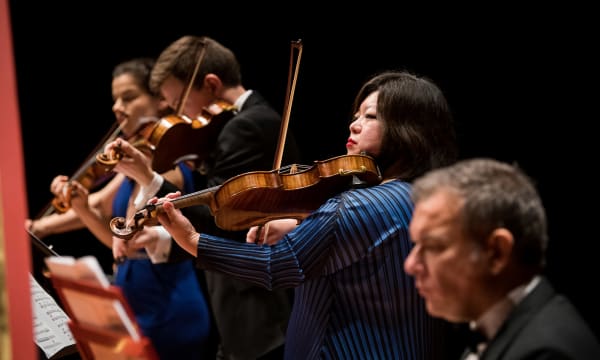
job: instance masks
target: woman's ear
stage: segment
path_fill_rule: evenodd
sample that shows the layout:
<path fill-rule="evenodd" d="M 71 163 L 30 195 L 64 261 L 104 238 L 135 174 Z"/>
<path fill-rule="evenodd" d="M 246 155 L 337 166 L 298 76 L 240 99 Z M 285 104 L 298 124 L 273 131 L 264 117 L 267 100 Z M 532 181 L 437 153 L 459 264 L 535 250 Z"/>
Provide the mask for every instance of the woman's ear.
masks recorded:
<path fill-rule="evenodd" d="M 497 228 L 491 233 L 486 241 L 486 253 L 488 257 L 490 266 L 490 272 L 495 275 L 501 272 L 508 264 L 511 260 L 514 244 L 514 238 L 511 232 L 505 228 Z"/>

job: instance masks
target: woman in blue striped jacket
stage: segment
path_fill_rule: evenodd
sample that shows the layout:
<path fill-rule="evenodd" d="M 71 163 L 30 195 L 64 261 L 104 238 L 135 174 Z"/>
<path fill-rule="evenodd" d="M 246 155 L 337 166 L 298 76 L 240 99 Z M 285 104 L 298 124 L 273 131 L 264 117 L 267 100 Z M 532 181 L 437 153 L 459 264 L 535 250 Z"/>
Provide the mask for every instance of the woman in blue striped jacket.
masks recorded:
<path fill-rule="evenodd" d="M 365 152 L 375 158 L 384 179 L 379 185 L 345 191 L 331 198 L 273 246 L 243 244 L 204 234 L 193 226 L 167 199 L 178 197 L 177 193 L 167 195 L 159 220 L 174 238 L 179 246 L 197 258 L 197 264 L 203 268 L 252 281 L 268 289 L 295 288 L 294 306 L 286 336 L 285 359 L 340 359 L 437 359 L 453 357 L 447 348 L 446 324 L 428 315 L 411 279 L 403 270 L 403 262 L 412 247 L 408 232 L 413 207 L 410 197 L 411 181 L 428 170 L 452 163 L 456 157 L 456 145 L 451 113 L 444 96 L 438 87 L 428 79 L 405 72 L 389 71 L 374 76 L 362 86 L 355 100 L 354 117 L 346 146 L 349 154 Z"/>

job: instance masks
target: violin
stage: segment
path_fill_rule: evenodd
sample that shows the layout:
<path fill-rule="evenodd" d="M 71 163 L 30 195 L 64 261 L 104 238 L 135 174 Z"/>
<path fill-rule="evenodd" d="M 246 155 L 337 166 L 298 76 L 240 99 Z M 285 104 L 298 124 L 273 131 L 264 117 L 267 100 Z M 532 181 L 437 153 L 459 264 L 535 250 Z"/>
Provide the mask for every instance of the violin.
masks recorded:
<path fill-rule="evenodd" d="M 77 181 L 87 189 L 93 189 L 108 181 L 114 175 L 104 167 L 99 165 L 95 160 L 95 154 L 107 144 L 115 139 L 120 133 L 121 129 L 116 122 L 99 144 L 74 174 L 70 177 L 69 181 Z M 61 213 L 67 212 L 70 208 L 71 189 L 69 187 L 63 195 L 54 197 L 50 204 L 52 206 L 47 206 L 41 217 L 48 215 L 54 211 Z"/>
<path fill-rule="evenodd" d="M 314 165 L 306 167 L 294 164 L 284 168 L 270 171 L 257 171 L 239 175 L 228 180 L 221 185 L 181 196 L 171 201 L 176 209 L 197 205 L 208 205 L 216 223 L 221 229 L 234 231 L 246 229 L 276 219 L 291 218 L 301 221 L 330 197 L 349 188 L 377 185 L 383 179 L 373 158 L 367 155 L 344 155 L 321 161 L 315 161 Z M 127 240 L 145 226 L 158 225 L 157 217 L 163 210 L 162 203 L 150 204 L 133 214 L 133 224 L 127 224 L 126 218 L 120 217 L 113 218 L 110 222 L 111 231 L 115 236 Z"/>
<path fill-rule="evenodd" d="M 302 41 L 292 42 L 286 101 L 273 168 L 277 170 L 253 172 L 236 176 L 219 186 L 183 196 L 172 201 L 177 208 L 194 205 L 208 205 L 218 226 L 227 230 L 239 230 L 277 218 L 291 218 L 302 219 L 320 204 L 321 197 L 316 197 L 308 187 L 312 183 L 327 187 L 330 172 L 320 167 L 319 161 L 311 168 L 306 168 L 299 174 L 297 172 L 299 165 L 293 165 L 285 169 L 279 169 L 281 162 L 291 107 L 299 66 L 297 66 L 292 81 L 292 70 L 294 62 L 294 49 L 298 49 L 297 63 L 299 64 L 302 52 Z M 162 204 L 152 204 L 137 212 L 133 218 L 133 225 L 128 225 L 123 217 L 111 219 L 110 228 L 115 236 L 128 239 L 145 225 L 157 224 L 156 217 L 162 210 Z M 347 175 L 366 174 L 367 167 L 363 164 L 357 174 L 356 167 L 338 167 L 338 174 Z M 294 205 L 296 199 L 292 189 L 298 189 L 300 194 L 305 193 L 302 200 L 310 203 L 299 206 Z M 274 207 L 275 204 L 285 205 L 289 211 Z M 264 210 L 260 204 L 265 204 Z M 291 178 L 291 174 L 298 175 Z M 197 71 L 198 62 L 194 71 Z M 278 195 L 270 197 L 266 195 Z"/>
<path fill-rule="evenodd" d="M 109 132 L 95 149 L 88 157 L 82 166 L 69 178 L 68 185 L 63 193 L 53 199 L 51 203 L 53 208 L 60 213 L 64 213 L 71 208 L 70 202 L 73 190 L 72 181 L 78 181 L 85 189 L 92 190 L 111 179 L 115 175 L 112 171 L 115 164 L 108 166 L 106 163 L 98 161 L 99 152 L 109 143 L 113 141 L 118 137 L 123 137 L 121 124 L 116 123 L 111 128 Z M 124 138 L 131 142 L 139 149 L 148 153 L 148 142 L 139 135 L 148 129 L 153 127 L 156 121 L 156 117 L 144 117 L 139 119 L 139 127 L 134 134 Z M 43 216 L 48 215 L 51 208 L 45 211 Z"/>
<path fill-rule="evenodd" d="M 191 72 L 187 86 L 180 96 L 175 114 L 161 118 L 155 126 L 146 131 L 142 132 L 142 137 L 150 147 L 152 151 L 152 168 L 159 173 L 163 173 L 175 167 L 178 162 L 186 160 L 195 161 L 197 165 L 206 158 L 225 122 L 235 115 L 235 107 L 231 104 L 221 100 L 216 101 L 203 108 L 201 113 L 196 118 L 192 119 L 183 114 L 183 108 L 191 91 L 196 77 L 199 71 L 207 47 L 203 44 L 198 53 L 198 57 L 192 72 Z M 98 154 L 97 161 L 107 168 L 114 167 L 121 158 L 123 154 L 117 150 L 114 154 Z"/>
<path fill-rule="evenodd" d="M 151 126 L 143 128 L 138 134 L 141 139 L 138 143 L 148 147 L 152 156 L 152 168 L 159 173 L 163 173 L 173 168 L 181 161 L 192 161 L 199 163 L 207 157 L 216 140 L 217 136 L 226 122 L 235 115 L 235 106 L 223 101 L 217 101 L 202 110 L 201 114 L 192 119 L 184 115 L 173 114 L 162 118 Z M 121 160 L 123 153 L 117 149 L 111 154 L 99 153 L 95 160 L 106 169 L 112 169 Z"/>

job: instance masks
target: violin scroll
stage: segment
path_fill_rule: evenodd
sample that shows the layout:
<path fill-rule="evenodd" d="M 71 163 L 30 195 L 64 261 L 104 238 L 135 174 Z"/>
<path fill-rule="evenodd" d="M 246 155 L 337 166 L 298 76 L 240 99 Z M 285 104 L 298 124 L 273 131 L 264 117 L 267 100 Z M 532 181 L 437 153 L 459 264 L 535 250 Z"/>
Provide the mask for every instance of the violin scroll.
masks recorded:
<path fill-rule="evenodd" d="M 132 238 L 135 232 L 135 230 L 133 227 L 127 226 L 125 217 L 116 217 L 110 220 L 109 226 L 113 235 L 125 240 L 128 240 Z"/>
<path fill-rule="evenodd" d="M 128 225 L 126 219 L 122 217 L 116 217 L 112 219 L 109 224 L 112 234 L 127 241 L 133 237 L 136 232 L 140 230 L 145 226 L 158 225 L 157 215 L 163 207 L 158 204 L 149 204 L 135 214 L 133 218 L 133 224 Z"/>
<path fill-rule="evenodd" d="M 125 155 L 124 151 L 122 150 L 120 146 L 116 146 L 109 152 L 98 153 L 96 156 L 96 162 L 98 166 L 102 168 L 106 172 L 111 172 L 118 163 L 122 160 Z M 151 155 L 155 148 L 146 140 L 144 139 L 140 139 L 130 144 L 147 155 Z"/>
<path fill-rule="evenodd" d="M 107 172 L 112 171 L 119 161 L 123 158 L 124 154 L 120 147 L 118 147 L 113 149 L 110 153 L 98 153 L 96 156 L 96 160 L 97 164 L 103 167 Z"/>

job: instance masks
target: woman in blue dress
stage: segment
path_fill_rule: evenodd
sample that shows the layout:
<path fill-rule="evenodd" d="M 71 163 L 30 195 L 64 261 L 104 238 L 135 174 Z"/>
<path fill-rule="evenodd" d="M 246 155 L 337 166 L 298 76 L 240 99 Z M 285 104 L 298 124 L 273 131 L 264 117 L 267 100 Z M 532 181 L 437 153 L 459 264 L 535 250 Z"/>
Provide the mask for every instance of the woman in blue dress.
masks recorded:
<path fill-rule="evenodd" d="M 161 359 L 199 359 L 210 354 L 208 341 L 211 330 L 211 316 L 192 261 L 154 265 L 145 254 L 140 252 L 138 257 L 123 260 L 116 266 L 115 282 L 123 291 L 134 313 L 142 331 L 151 340 Z M 60 214 L 56 213 L 27 224 L 34 233 L 42 236 L 74 230 L 86 227 L 105 245 L 112 248 L 122 246 L 117 239 L 114 243 L 108 223 L 115 216 L 130 217 L 145 201 L 138 192 L 145 179 L 141 175 L 132 180 L 119 172 L 120 168 L 134 166 L 134 159 L 124 158 L 115 168 L 116 174 L 105 186 L 91 194 L 78 181 L 69 181 L 68 177 L 59 175 L 52 181 L 51 191 L 59 198 L 68 188 L 71 208 L 67 212 Z M 138 131 L 161 115 L 164 103 L 150 91 L 148 84 L 150 72 L 154 63 L 152 59 L 140 58 L 119 64 L 113 71 L 112 92 L 114 103 L 112 108 L 123 137 L 135 142 Z M 185 192 L 194 192 L 191 169 L 184 163 L 180 163 L 173 169 L 162 174 Z M 144 161 L 150 161 L 152 153 L 146 152 Z"/>
<path fill-rule="evenodd" d="M 121 287 L 133 310 L 140 326 L 146 335 L 150 337 L 161 358 L 178 359 L 200 359 L 207 345 L 202 343 L 209 337 L 210 321 L 207 303 L 201 291 L 193 264 L 191 260 L 175 263 L 154 264 L 141 252 L 139 258 L 126 259 L 118 264 L 115 276 L 115 284 Z M 113 202 L 113 217 L 125 217 L 131 197 L 136 186 L 135 181 L 127 178 L 121 185 Z M 184 177 L 184 192 L 193 192 L 192 172 L 186 164 L 180 163 L 177 167 Z"/>

